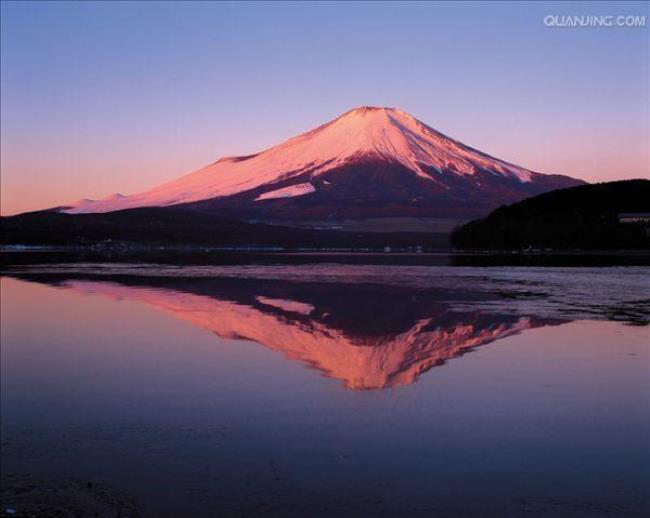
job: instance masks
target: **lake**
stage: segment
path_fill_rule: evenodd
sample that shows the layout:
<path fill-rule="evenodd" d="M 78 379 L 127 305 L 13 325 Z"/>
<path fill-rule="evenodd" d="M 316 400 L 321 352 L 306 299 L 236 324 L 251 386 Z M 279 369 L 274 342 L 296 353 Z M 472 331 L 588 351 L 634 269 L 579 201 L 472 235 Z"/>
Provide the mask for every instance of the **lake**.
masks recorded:
<path fill-rule="evenodd" d="M 1 418 L 3 476 L 52 481 L 76 480 L 109 488 L 133 501 L 142 516 L 567 516 L 648 516 L 650 508 L 650 266 L 551 267 L 531 266 L 452 266 L 417 264 L 354 264 L 304 260 L 297 264 L 177 264 L 72 262 L 5 265 L 2 280 Z"/>

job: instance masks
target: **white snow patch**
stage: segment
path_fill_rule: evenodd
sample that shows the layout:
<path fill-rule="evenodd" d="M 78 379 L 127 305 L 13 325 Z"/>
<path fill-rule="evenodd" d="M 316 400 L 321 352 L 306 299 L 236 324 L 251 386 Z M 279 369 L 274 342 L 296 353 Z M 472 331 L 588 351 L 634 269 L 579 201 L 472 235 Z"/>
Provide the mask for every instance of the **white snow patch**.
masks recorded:
<path fill-rule="evenodd" d="M 300 196 L 312 193 L 316 190 L 311 183 L 302 183 L 293 185 L 287 187 L 264 193 L 258 196 L 255 201 L 280 198 L 287 198 Z"/>

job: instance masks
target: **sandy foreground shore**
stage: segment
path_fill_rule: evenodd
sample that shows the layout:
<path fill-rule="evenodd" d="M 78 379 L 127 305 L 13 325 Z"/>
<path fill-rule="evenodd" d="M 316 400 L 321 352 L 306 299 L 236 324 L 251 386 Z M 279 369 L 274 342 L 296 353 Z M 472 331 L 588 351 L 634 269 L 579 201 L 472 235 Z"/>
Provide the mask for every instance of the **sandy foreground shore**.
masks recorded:
<path fill-rule="evenodd" d="M 19 518 L 66 518 L 70 517 L 133 518 L 140 516 L 133 501 L 106 485 L 75 479 L 42 479 L 24 475 L 18 476 L 3 476 L 1 480 L 0 501 L 0 516 Z"/>
<path fill-rule="evenodd" d="M 596 502 L 577 499 L 519 498 L 482 508 L 476 501 L 460 502 L 450 508 L 434 507 L 415 508 L 405 502 L 403 507 L 385 506 L 376 499 L 342 500 L 323 501 L 306 498 L 295 494 L 279 495 L 270 493 L 257 502 L 254 497 L 250 501 L 222 502 L 216 515 L 214 510 L 204 509 L 200 516 L 240 517 L 245 516 L 283 517 L 291 515 L 300 516 L 329 517 L 333 516 L 358 518 L 368 516 L 391 518 L 400 516 L 450 518 L 483 518 L 487 517 L 516 518 L 531 516 L 542 518 L 596 518 L 617 517 L 636 518 L 647 515 L 643 506 L 631 508 L 625 505 L 602 501 Z M 0 517 L 27 518 L 137 518 L 142 517 L 134 501 L 109 486 L 78 479 L 50 479 L 27 476 L 3 476 L 0 497 Z"/>

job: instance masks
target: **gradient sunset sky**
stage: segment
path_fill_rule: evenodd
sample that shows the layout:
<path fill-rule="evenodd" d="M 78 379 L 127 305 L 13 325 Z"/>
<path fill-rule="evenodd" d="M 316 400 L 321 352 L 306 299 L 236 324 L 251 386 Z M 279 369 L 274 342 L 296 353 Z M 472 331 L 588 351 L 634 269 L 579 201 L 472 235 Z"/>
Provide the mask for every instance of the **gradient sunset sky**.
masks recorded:
<path fill-rule="evenodd" d="M 354 107 L 364 105 L 399 107 L 447 135 L 495 156 L 539 172 L 564 173 L 590 182 L 650 176 L 649 140 L 650 112 L 650 11 L 647 2 L 544 3 L 310 3 L 1 2 L 1 207 L 3 215 L 65 204 L 81 198 L 101 198 L 116 192 L 131 194 L 197 169 L 223 156 L 252 154 L 317 126 Z M 542 21 L 546 15 L 646 15 L 645 28 L 548 28 Z"/>

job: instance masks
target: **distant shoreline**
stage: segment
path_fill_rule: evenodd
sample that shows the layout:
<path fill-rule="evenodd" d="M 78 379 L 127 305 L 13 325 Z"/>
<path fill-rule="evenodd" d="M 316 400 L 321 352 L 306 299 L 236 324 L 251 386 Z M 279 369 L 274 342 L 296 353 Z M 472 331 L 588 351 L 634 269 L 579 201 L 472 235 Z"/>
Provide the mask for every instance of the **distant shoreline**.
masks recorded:
<path fill-rule="evenodd" d="M 511 255 L 532 256 L 584 255 L 591 256 L 613 255 L 630 256 L 650 256 L 650 249 L 609 250 L 605 249 L 599 250 L 581 249 L 527 250 L 501 250 L 479 249 L 474 250 L 456 249 L 435 249 L 411 250 L 418 247 L 353 248 L 318 248 L 300 247 L 296 248 L 286 247 L 244 246 L 164 246 L 128 246 L 122 247 L 94 246 L 2 245 L 0 249 L 0 253 L 37 253 L 70 252 L 146 253 L 175 252 L 186 252 L 191 253 L 209 252 L 256 253 L 280 255 L 284 254 L 295 255 L 339 255 L 343 254 L 366 255 L 372 254 L 387 255 L 426 255 L 507 256 Z"/>
<path fill-rule="evenodd" d="M 90 268 L 113 264 L 128 265 L 159 266 L 172 265 L 181 268 L 185 266 L 280 266 L 297 267 L 321 264 L 415 267 L 470 267 L 474 268 L 511 267 L 650 267 L 650 250 L 625 250 L 503 251 L 432 250 L 414 251 L 392 250 L 388 252 L 381 250 L 315 250 L 279 249 L 188 248 L 108 249 L 59 247 L 32 249 L 10 249 L 0 248 L 0 275 L 11 274 L 33 266 L 44 266 L 55 269 L 73 264 L 85 264 Z"/>

